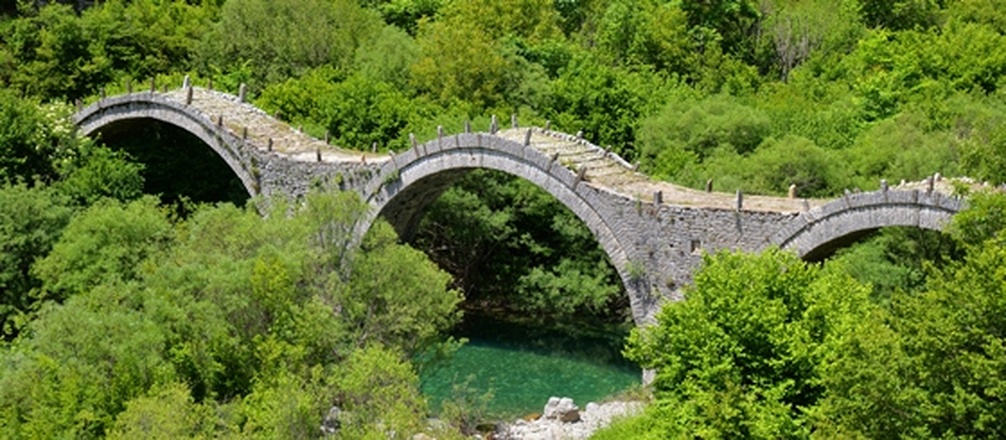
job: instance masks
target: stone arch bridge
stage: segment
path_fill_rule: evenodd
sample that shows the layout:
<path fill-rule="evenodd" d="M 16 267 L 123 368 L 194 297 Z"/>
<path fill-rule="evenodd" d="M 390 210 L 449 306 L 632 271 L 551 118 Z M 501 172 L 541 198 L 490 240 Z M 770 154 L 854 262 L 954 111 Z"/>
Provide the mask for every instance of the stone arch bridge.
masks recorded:
<path fill-rule="evenodd" d="M 650 320 L 664 298 L 678 298 L 678 287 L 688 283 L 704 252 L 726 249 L 757 251 L 773 245 L 793 250 L 805 258 L 818 258 L 856 237 L 882 227 L 898 225 L 940 230 L 963 205 L 944 184 L 933 181 L 863 193 L 848 193 L 834 200 L 811 200 L 698 191 L 651 179 L 617 156 L 576 136 L 539 128 L 519 128 L 515 119 L 500 130 L 495 120 L 488 131 L 444 134 L 397 154 L 371 154 L 338 149 L 293 128 L 249 104 L 242 97 L 186 85 L 180 89 L 164 92 L 150 91 L 104 98 L 78 111 L 73 119 L 83 135 L 96 135 L 118 124 L 157 121 L 180 127 L 202 140 L 227 163 L 251 195 L 302 195 L 315 181 L 329 182 L 359 194 L 373 209 L 357 229 L 361 236 L 377 216 L 383 216 L 407 239 L 414 231 L 426 206 L 469 169 L 490 168 L 526 179 L 548 192 L 578 216 L 592 231 L 626 286 L 634 318 L 638 324 Z"/>

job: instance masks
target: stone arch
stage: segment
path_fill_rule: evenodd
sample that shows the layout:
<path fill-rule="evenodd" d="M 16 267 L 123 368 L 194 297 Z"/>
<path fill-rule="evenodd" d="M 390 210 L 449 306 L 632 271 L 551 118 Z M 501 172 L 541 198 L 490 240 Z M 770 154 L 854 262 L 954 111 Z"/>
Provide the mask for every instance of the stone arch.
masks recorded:
<path fill-rule="evenodd" d="M 194 108 L 179 103 L 153 93 L 145 92 L 124 95 L 103 99 L 83 109 L 74 115 L 74 122 L 81 134 L 88 136 L 122 121 L 131 121 L 147 119 L 173 125 L 193 135 L 214 151 L 228 166 L 239 179 L 250 196 L 254 196 L 260 192 L 257 180 L 251 171 L 250 159 L 242 155 L 242 142 L 238 137 L 223 127 L 215 125 L 210 118 Z"/>
<path fill-rule="evenodd" d="M 828 255 L 838 248 L 866 234 L 884 227 L 903 226 L 942 231 L 953 215 L 962 209 L 963 201 L 937 192 L 927 192 L 916 190 L 882 190 L 874 192 L 850 194 L 819 207 L 798 215 L 775 234 L 769 243 L 794 251 L 803 259 L 816 260 Z"/>
<path fill-rule="evenodd" d="M 622 280 L 628 294 L 633 315 L 637 322 L 645 316 L 648 305 L 634 291 L 629 273 L 628 255 L 614 228 L 603 213 L 609 207 L 604 198 L 611 196 L 605 190 L 580 181 L 574 172 L 547 157 L 540 151 L 512 140 L 486 133 L 465 133 L 440 138 L 415 147 L 391 158 L 381 165 L 377 173 L 361 191 L 365 200 L 372 208 L 357 230 L 357 236 L 362 236 L 379 215 L 387 218 L 404 237 L 413 233 L 426 206 L 432 202 L 460 176 L 472 169 L 492 169 L 524 179 L 543 189 L 571 211 L 585 224 L 595 237 Z"/>

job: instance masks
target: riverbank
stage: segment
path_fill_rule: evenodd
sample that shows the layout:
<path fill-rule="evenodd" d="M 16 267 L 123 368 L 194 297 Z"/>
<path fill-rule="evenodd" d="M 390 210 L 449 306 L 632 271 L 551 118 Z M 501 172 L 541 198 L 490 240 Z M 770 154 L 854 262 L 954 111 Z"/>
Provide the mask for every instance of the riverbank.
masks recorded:
<path fill-rule="evenodd" d="M 640 401 L 614 401 L 597 404 L 593 402 L 587 403 L 582 410 L 576 406 L 572 399 L 552 397 L 544 407 L 542 415 L 532 420 L 520 419 L 510 423 L 499 424 L 492 438 L 496 440 L 582 440 L 587 439 L 596 431 L 607 426 L 615 419 L 638 414 L 645 404 Z"/>

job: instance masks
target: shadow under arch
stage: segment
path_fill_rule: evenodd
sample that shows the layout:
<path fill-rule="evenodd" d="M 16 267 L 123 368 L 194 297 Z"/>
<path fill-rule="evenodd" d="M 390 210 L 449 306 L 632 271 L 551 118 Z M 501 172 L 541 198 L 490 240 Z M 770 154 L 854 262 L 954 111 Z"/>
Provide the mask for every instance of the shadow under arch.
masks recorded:
<path fill-rule="evenodd" d="M 251 171 L 252 167 L 245 155 L 241 155 L 240 140 L 223 127 L 213 125 L 210 119 L 197 110 L 153 93 L 142 92 L 117 96 L 103 99 L 82 109 L 74 115 L 73 121 L 83 136 L 94 136 L 103 132 L 107 133 L 120 134 L 138 126 L 142 127 L 153 122 L 174 127 L 199 140 L 222 160 L 240 182 L 249 197 L 256 196 L 260 192 L 257 182 Z"/>
<path fill-rule="evenodd" d="M 92 137 L 110 149 L 127 152 L 131 159 L 144 165 L 141 174 L 144 181 L 143 192 L 149 194 L 159 194 L 163 203 L 175 205 L 183 198 L 199 203 L 228 202 L 241 207 L 249 201 L 249 194 L 239 178 L 218 155 L 201 140 L 182 128 L 153 119 L 131 119 L 113 122 L 92 133 Z"/>
<path fill-rule="evenodd" d="M 792 250 L 805 260 L 818 261 L 830 256 L 838 249 L 854 242 L 882 228 L 891 227 L 911 227 L 942 232 L 953 216 L 962 209 L 964 204 L 960 199 L 944 195 L 938 192 L 925 192 L 917 190 L 903 191 L 881 191 L 851 194 L 801 214 L 780 230 L 769 242 L 783 249 Z"/>

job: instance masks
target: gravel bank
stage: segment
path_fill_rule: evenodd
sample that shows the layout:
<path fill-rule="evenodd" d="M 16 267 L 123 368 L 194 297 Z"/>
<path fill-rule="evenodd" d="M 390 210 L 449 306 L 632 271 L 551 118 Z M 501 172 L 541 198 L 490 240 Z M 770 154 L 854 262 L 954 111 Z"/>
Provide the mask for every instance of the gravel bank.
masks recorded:
<path fill-rule="evenodd" d="M 506 440 L 580 440 L 589 438 L 595 431 L 610 424 L 613 419 L 639 413 L 643 407 L 643 402 L 625 402 L 617 401 L 598 404 L 592 402 L 587 404 L 583 410 L 579 410 L 570 400 L 553 398 L 545 408 L 542 416 L 532 421 L 522 420 L 500 425 L 493 439 Z M 571 413 L 558 402 L 568 401 L 577 414 Z M 577 420 L 564 422 L 563 418 Z"/>

